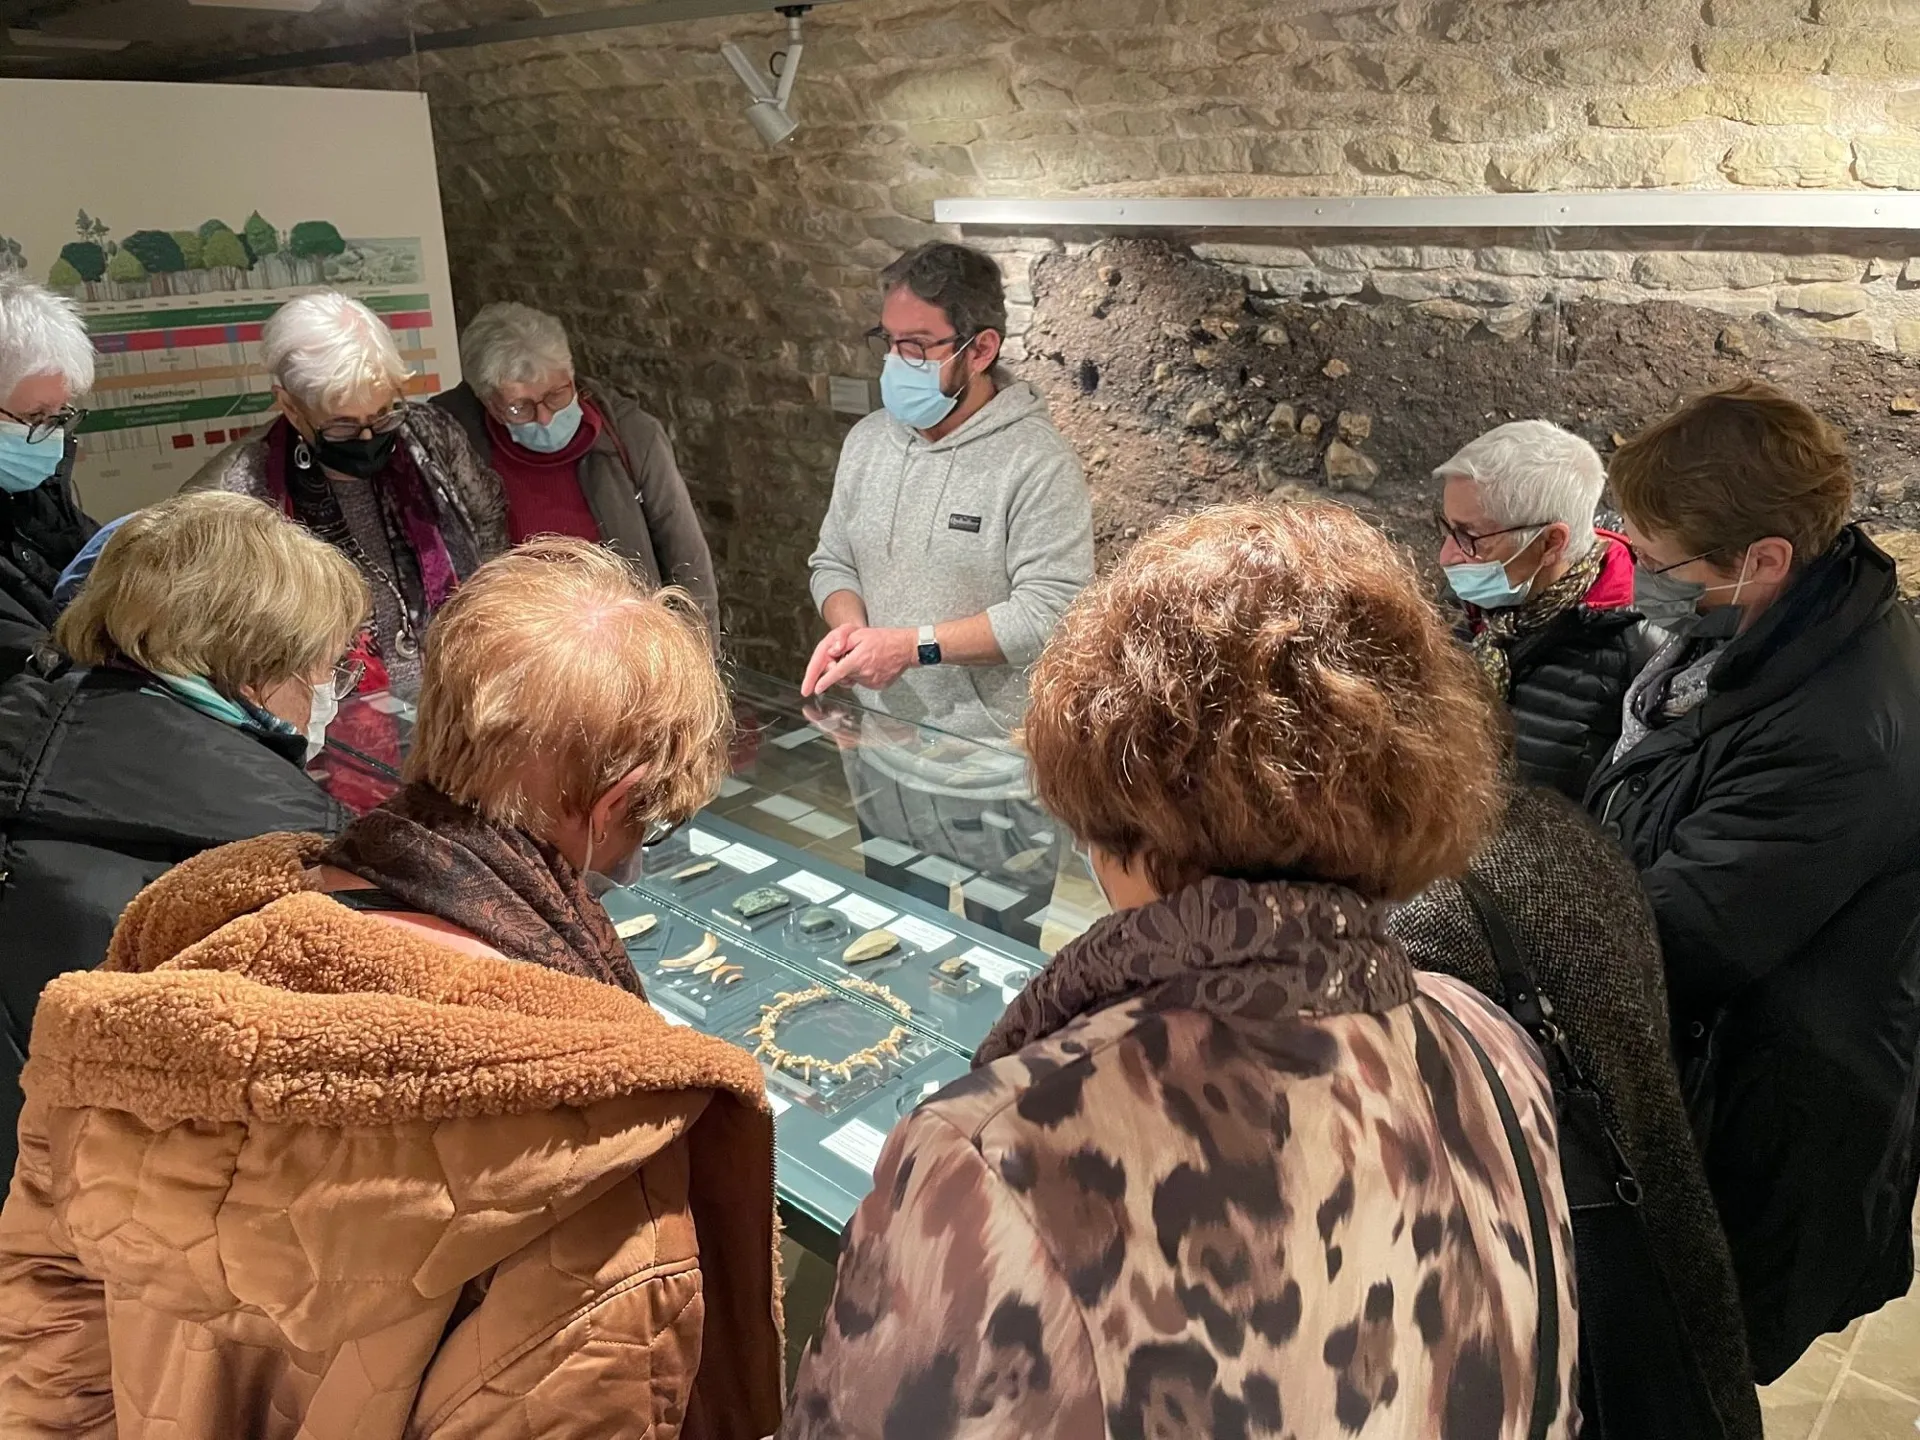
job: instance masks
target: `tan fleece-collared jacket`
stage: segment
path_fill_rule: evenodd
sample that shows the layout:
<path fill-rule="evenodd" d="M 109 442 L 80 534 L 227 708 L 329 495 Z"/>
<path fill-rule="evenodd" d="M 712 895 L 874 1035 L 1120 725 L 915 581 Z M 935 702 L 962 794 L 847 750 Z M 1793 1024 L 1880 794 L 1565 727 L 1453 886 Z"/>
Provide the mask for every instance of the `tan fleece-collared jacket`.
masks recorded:
<path fill-rule="evenodd" d="M 43 994 L 26 1071 L 20 1166 L 0 1220 L 0 1436 L 397 1440 L 401 1437 L 762 1437 L 778 1424 L 782 1360 L 772 1181 L 772 1129 L 757 1068 L 744 1051 L 666 1023 L 640 998 L 539 967 L 462 952 L 312 891 L 312 837 L 272 836 L 209 852 L 172 870 L 128 907 L 105 970 L 60 977 Z"/>

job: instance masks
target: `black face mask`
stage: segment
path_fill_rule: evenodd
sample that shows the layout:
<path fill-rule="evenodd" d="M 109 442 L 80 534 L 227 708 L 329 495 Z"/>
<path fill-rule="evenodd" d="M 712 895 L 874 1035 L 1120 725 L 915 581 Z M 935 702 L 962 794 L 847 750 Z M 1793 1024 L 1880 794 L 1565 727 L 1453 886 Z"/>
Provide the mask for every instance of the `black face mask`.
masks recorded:
<path fill-rule="evenodd" d="M 344 441 L 316 437 L 310 444 L 315 461 L 323 468 L 358 479 L 369 480 L 380 474 L 386 467 L 399 437 L 397 431 Z"/>

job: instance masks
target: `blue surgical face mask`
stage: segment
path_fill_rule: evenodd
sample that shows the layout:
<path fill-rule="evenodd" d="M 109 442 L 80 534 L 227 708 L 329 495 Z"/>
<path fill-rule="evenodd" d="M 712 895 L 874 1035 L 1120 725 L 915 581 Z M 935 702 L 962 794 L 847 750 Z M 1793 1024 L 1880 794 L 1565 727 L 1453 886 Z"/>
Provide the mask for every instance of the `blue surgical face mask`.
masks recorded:
<path fill-rule="evenodd" d="M 1495 610 L 1514 607 L 1524 603 L 1531 592 L 1534 576 L 1516 585 L 1508 579 L 1505 561 L 1479 561 L 1442 567 L 1449 586 L 1462 601 L 1483 610 Z M 1515 554 L 1523 552 L 1541 532 L 1536 529 Z"/>
<path fill-rule="evenodd" d="M 61 429 L 38 441 L 28 441 L 22 427 L 5 423 L 0 426 L 0 491 L 13 494 L 25 493 L 38 488 L 57 471 L 64 454 L 66 435 Z"/>
<path fill-rule="evenodd" d="M 510 435 L 516 443 L 530 450 L 542 453 L 556 453 L 572 442 L 583 420 L 583 412 L 578 396 L 564 408 L 555 412 L 549 422 L 543 425 L 536 422 L 512 424 L 507 427 Z"/>
<path fill-rule="evenodd" d="M 949 417 L 959 403 L 959 396 L 945 394 L 942 379 L 946 362 L 929 362 L 919 366 L 890 351 L 885 358 L 881 380 L 881 396 L 886 410 L 903 424 L 922 431 L 933 429 Z M 974 342 L 970 339 L 948 358 L 960 355 Z"/>
<path fill-rule="evenodd" d="M 1706 556 L 1698 556 L 1670 567 L 1664 572 L 1636 569 L 1634 580 L 1634 607 L 1649 623 L 1675 634 L 1699 639 L 1729 638 L 1738 631 L 1744 608 L 1737 603 L 1746 578 L 1748 556 L 1743 554 L 1741 572 L 1736 582 L 1711 586 L 1672 575 L 1670 571 Z M 1702 616 L 1697 605 L 1707 594 L 1730 589 L 1734 591 L 1733 602 Z"/>

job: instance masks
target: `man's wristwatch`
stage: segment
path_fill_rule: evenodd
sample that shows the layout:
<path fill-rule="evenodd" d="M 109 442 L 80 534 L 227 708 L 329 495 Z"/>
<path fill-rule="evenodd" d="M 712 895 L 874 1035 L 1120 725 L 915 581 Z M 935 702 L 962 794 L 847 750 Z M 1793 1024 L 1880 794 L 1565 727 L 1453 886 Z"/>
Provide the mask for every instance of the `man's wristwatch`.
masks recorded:
<path fill-rule="evenodd" d="M 917 664 L 923 667 L 936 666 L 942 664 L 942 649 L 936 638 L 935 626 L 928 624 L 919 627 L 917 639 Z"/>

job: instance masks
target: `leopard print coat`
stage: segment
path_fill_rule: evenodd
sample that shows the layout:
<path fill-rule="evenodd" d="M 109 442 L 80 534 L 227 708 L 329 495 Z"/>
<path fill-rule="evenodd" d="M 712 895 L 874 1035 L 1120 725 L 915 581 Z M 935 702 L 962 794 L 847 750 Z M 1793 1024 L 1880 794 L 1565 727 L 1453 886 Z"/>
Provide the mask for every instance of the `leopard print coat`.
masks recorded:
<path fill-rule="evenodd" d="M 1572 1436 L 1576 1319 L 1550 1091 L 1529 1040 L 1463 984 L 1413 971 L 1387 929 L 1385 909 L 1339 887 L 1210 879 L 1153 905 L 1109 918 L 1059 955 L 1007 1012 L 966 1076 L 926 1102 L 888 1139 L 870 1194 L 850 1225 L 826 1322 L 807 1353 L 782 1435 L 796 1440 L 960 1440 L 975 1437 L 1296 1437 L 1525 1440 L 1535 1388 L 1537 1303 L 1523 1201 L 1510 1148 L 1475 1057 L 1441 1007 L 1463 1021 L 1493 1060 L 1521 1116 L 1555 1236 L 1554 1438 Z"/>

